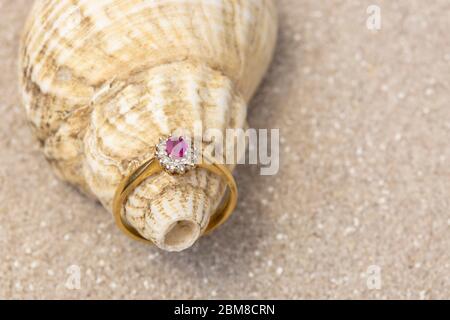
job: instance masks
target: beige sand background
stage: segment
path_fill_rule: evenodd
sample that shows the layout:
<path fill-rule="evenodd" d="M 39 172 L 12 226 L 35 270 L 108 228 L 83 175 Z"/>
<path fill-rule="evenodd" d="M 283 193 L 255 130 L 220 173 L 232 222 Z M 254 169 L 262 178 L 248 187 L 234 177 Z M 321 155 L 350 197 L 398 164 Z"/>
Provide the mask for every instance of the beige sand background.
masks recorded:
<path fill-rule="evenodd" d="M 129 241 L 116 229 L 111 218 L 102 208 L 55 178 L 32 137 L 19 104 L 16 75 L 16 60 L 19 34 L 32 1 L 28 0 L 0 0 L 0 298 L 361 298 L 450 298 L 450 4 L 449 0 L 429 1 L 351 1 L 279 0 L 281 30 L 275 62 L 253 102 L 249 117 L 251 126 L 258 128 L 280 128 L 282 136 L 281 171 L 274 177 L 261 177 L 257 167 L 240 167 L 236 174 L 241 193 L 239 208 L 229 222 L 212 236 L 203 239 L 191 250 L 178 254 L 170 254 Z M 378 33 L 366 29 L 366 8 L 377 3 L 382 9 L 382 28 Z M 81 290 L 70 290 L 65 287 L 70 265 L 80 266 Z M 367 285 L 369 266 L 379 267 L 382 288 L 373 291 Z"/>

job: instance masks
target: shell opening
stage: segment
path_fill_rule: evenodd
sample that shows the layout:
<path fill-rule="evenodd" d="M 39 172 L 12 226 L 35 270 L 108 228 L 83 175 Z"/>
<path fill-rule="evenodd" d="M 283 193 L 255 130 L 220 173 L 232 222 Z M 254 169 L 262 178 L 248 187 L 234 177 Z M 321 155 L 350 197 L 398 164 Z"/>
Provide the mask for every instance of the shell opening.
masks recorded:
<path fill-rule="evenodd" d="M 174 251 L 181 251 L 190 247 L 191 247 L 200 236 L 201 229 L 199 224 L 193 221 L 189 220 L 178 220 L 171 224 L 168 228 L 165 234 L 163 241 L 163 245 L 167 250 Z"/>

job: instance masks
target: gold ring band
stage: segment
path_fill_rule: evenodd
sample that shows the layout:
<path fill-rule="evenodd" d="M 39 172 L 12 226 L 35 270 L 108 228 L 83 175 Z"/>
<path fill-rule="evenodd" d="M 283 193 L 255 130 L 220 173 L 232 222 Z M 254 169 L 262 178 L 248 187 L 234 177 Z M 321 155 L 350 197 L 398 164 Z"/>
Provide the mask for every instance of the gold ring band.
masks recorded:
<path fill-rule="evenodd" d="M 130 194 L 143 182 L 148 178 L 163 171 L 168 171 L 161 165 L 156 156 L 145 162 L 131 173 L 130 175 L 123 179 L 117 188 L 113 202 L 113 213 L 115 221 L 120 230 L 132 239 L 147 243 L 153 243 L 152 241 L 145 238 L 132 226 L 123 218 L 123 208 Z M 203 162 L 195 165 L 195 167 L 205 169 L 219 176 L 227 183 L 228 191 L 216 211 L 211 217 L 210 221 L 203 235 L 207 235 L 224 223 L 232 214 L 237 204 L 238 192 L 236 183 L 231 173 L 225 165 L 218 164 L 210 162 Z"/>

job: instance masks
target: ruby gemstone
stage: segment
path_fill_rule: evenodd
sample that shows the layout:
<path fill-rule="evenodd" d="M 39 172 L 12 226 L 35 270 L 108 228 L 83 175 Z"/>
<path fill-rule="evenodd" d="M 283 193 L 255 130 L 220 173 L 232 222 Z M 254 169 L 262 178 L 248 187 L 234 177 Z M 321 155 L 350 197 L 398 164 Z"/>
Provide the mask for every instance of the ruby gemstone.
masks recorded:
<path fill-rule="evenodd" d="M 167 140 L 166 147 L 166 151 L 169 156 L 176 159 L 181 159 L 185 156 L 187 151 L 188 151 L 189 145 L 183 137 L 171 137 Z"/>

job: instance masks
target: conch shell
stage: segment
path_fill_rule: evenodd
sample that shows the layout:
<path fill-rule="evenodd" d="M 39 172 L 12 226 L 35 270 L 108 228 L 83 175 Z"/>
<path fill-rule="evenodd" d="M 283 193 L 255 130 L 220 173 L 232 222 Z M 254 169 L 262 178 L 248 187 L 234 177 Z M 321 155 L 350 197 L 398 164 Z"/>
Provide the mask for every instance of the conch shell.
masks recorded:
<path fill-rule="evenodd" d="M 61 177 L 97 199 L 110 211 L 115 191 L 120 181 L 142 162 L 153 156 L 159 137 L 168 135 L 178 128 L 193 130 L 194 123 L 200 122 L 204 129 L 245 128 L 247 103 L 253 95 L 269 65 L 276 41 L 277 17 L 274 2 L 269 0 L 47 0 L 35 2 L 25 28 L 20 55 L 20 76 L 24 104 L 27 115 L 46 157 Z M 225 191 L 225 184 L 213 174 L 197 169 L 183 176 L 171 176 L 165 173 L 149 178 L 132 193 L 125 206 L 125 218 L 142 235 L 164 250 L 179 251 L 189 247 L 201 236 Z"/>

